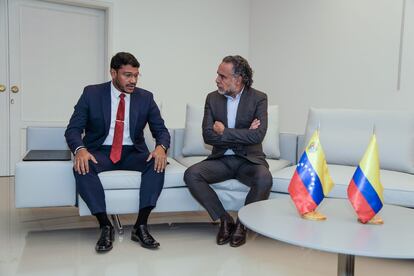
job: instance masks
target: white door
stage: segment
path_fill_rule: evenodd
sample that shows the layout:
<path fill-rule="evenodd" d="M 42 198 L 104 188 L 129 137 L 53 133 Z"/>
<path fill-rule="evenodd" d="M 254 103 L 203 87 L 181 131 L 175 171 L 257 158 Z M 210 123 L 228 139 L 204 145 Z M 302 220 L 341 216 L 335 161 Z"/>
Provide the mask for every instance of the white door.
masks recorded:
<path fill-rule="evenodd" d="M 94 9 L 44 1 L 28 0 L 8 0 L 9 47 L 9 76 L 10 90 L 9 94 L 10 124 L 10 174 L 14 174 L 14 165 L 24 154 L 26 150 L 25 131 L 28 126 L 66 126 L 74 106 L 82 91 L 83 87 L 89 84 L 105 82 L 108 70 L 107 38 L 105 10 Z"/>

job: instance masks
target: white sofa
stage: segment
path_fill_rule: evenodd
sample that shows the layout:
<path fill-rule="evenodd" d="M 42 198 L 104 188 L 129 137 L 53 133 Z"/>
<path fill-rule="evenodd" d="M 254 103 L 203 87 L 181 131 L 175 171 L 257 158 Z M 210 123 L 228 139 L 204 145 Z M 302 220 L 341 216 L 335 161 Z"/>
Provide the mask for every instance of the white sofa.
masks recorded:
<path fill-rule="evenodd" d="M 312 108 L 309 112 L 305 135 L 298 136 L 298 159 L 302 153 L 315 129 L 320 125 L 320 140 L 325 153 L 329 170 L 335 185 L 328 197 L 346 198 L 348 185 L 364 153 L 372 135 L 374 125 L 379 149 L 381 169 L 380 173 L 381 181 L 384 187 L 384 199 L 385 203 L 410 207 L 414 207 L 414 112 L 408 111 L 377 111 L 337 109 L 320 109 Z M 275 192 L 288 193 L 288 186 L 296 166 L 289 166 L 278 171 L 273 174 Z"/>
<path fill-rule="evenodd" d="M 329 170 L 335 185 L 329 197 L 346 198 L 346 190 L 350 180 L 369 142 L 373 127 L 375 125 L 380 155 L 381 173 L 385 203 L 414 207 L 414 112 L 404 111 L 379 111 L 310 109 L 305 135 L 298 136 L 294 134 L 279 133 L 280 159 L 268 159 L 273 179 L 271 198 L 288 192 L 288 185 L 296 167 L 295 163 L 316 128 L 320 123 L 320 138 L 327 159 Z M 71 161 L 21 161 L 16 164 L 15 193 L 15 204 L 17 208 L 32 207 L 71 206 L 78 204 L 80 216 L 90 214 L 84 202 L 77 196 Z M 195 155 L 183 150 L 185 135 L 185 129 L 170 130 L 172 141 L 166 172 L 165 184 L 155 211 L 161 212 L 192 211 L 203 210 L 190 194 L 183 180 L 184 171 L 189 166 L 204 159 L 207 155 Z M 112 171 L 99 174 L 104 186 L 106 196 L 107 210 L 109 214 L 119 214 L 136 213 L 138 208 L 140 172 Z M 27 149 L 67 149 L 63 134 L 64 128 L 36 128 L 27 128 Z M 212 185 L 227 210 L 238 210 L 243 204 L 248 188 L 234 179 Z M 147 133 L 148 148 L 153 147 L 153 142 Z"/>
<path fill-rule="evenodd" d="M 69 206 L 78 205 L 80 215 L 90 215 L 89 210 L 81 198 L 77 196 L 75 181 L 72 170 L 72 161 L 21 161 L 16 164 L 15 185 L 15 208 Z M 204 209 L 194 200 L 183 180 L 183 174 L 188 166 L 205 158 L 206 156 L 183 157 L 182 152 L 184 133 L 184 129 L 169 130 L 172 136 L 168 160 L 169 164 L 166 169 L 166 173 L 164 187 L 157 204 L 155 211 L 162 212 L 196 211 Z M 123 214 L 134 213 L 138 212 L 140 173 L 131 171 L 110 171 L 99 174 L 105 191 L 107 210 L 108 214 Z M 63 135 L 65 128 L 29 127 L 27 131 L 27 150 L 34 149 L 68 149 Z M 242 207 L 248 190 L 246 186 L 235 180 L 229 180 L 213 185 L 226 210 L 237 210 Z M 296 162 L 297 135 L 280 133 L 279 136 L 280 160 L 270 159 L 268 160 L 272 174 L 278 170 Z M 153 147 L 153 140 L 147 136 L 148 146 Z M 272 197 L 276 195 L 272 193 Z"/>

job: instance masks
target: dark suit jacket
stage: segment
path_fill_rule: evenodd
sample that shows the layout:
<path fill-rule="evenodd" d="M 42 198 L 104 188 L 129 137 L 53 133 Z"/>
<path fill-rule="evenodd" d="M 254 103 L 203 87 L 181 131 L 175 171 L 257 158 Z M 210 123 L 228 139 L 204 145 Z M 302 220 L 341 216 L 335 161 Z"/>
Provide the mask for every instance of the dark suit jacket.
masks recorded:
<path fill-rule="evenodd" d="M 92 150 L 99 148 L 103 143 L 109 132 L 111 116 L 111 82 L 107 82 L 102 84 L 92 85 L 85 87 L 83 93 L 74 108 L 74 112 L 70 120 L 65 133 L 65 137 L 69 147 L 73 153 L 80 145 Z M 133 143 L 138 152 L 148 152 L 143 135 L 143 130 L 147 123 L 148 123 L 153 136 L 156 140 L 156 145 L 161 144 L 167 147 L 170 145 L 170 135 L 161 117 L 159 109 L 154 101 L 152 93 L 140 88 L 135 88 L 130 98 L 130 107 L 129 122 L 130 136 Z M 85 132 L 83 139 L 80 136 Z"/>
<path fill-rule="evenodd" d="M 207 159 L 212 159 L 222 157 L 227 149 L 232 149 L 236 155 L 240 156 L 254 163 L 264 165 L 268 167 L 262 147 L 262 142 L 265 136 L 267 129 L 268 118 L 267 109 L 268 103 L 266 94 L 252 88 L 244 90 L 239 102 L 236 119 L 235 128 L 228 128 L 227 119 L 227 98 L 216 91 L 209 93 L 206 99 L 205 105 L 203 122 L 202 126 L 203 130 L 203 136 L 205 143 L 213 146 L 212 154 Z M 213 129 L 213 125 L 215 121 L 220 121 L 226 126 L 223 135 L 216 134 Z M 254 130 L 248 129 L 255 118 L 260 119 L 260 126 Z"/>

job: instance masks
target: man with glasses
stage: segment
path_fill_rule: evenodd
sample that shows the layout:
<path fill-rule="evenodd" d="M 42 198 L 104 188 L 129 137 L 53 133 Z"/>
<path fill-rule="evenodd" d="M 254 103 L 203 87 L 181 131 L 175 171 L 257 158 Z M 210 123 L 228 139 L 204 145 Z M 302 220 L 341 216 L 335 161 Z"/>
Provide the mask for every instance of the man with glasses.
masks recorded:
<path fill-rule="evenodd" d="M 74 112 L 66 129 L 65 136 L 69 147 L 74 154 L 74 173 L 78 192 L 87 205 L 91 212 L 97 219 L 100 225 L 101 233 L 95 248 L 97 252 L 106 252 L 112 249 L 114 238 L 114 229 L 107 216 L 104 190 L 98 174 L 105 171 L 118 170 L 124 170 L 141 171 L 139 214 L 131 235 L 131 239 L 140 243 L 143 247 L 153 249 L 159 247 L 159 243 L 148 233 L 147 221 L 151 211 L 155 206 L 164 184 L 164 172 L 167 162 L 166 152 L 170 144 L 170 136 L 151 92 L 136 87 L 138 79 L 140 64 L 131 53 L 119 52 L 111 59 L 110 70 L 112 81 L 100 84 L 87 86 L 74 108 Z M 153 151 L 149 152 L 143 136 L 143 130 L 148 122 L 149 126 L 157 145 Z"/>
<path fill-rule="evenodd" d="M 197 201 L 206 209 L 213 220 L 220 219 L 220 226 L 216 241 L 220 245 L 228 243 L 233 247 L 243 246 L 246 240 L 246 228 L 238 219 L 235 224 L 233 219 L 225 210 L 217 195 L 210 185 L 219 182 L 231 179 L 236 179 L 250 188 L 245 200 L 246 205 L 250 203 L 268 198 L 271 190 L 272 180 L 261 144 L 267 131 L 267 98 L 266 94 L 252 88 L 252 69 L 245 58 L 237 56 L 228 56 L 224 58 L 218 68 L 216 82 L 218 89 L 207 95 L 202 126 L 204 142 L 213 146 L 212 154 L 207 159 L 188 168 L 184 175 L 184 179 L 190 191 Z"/>

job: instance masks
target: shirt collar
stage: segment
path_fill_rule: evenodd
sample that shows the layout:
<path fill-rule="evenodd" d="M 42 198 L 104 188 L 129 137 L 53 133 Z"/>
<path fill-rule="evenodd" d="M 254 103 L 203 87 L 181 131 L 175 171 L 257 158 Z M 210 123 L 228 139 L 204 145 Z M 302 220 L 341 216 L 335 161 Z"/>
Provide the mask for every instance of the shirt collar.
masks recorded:
<path fill-rule="evenodd" d="M 114 85 L 112 81 L 111 82 L 111 91 L 112 95 L 116 97 L 116 98 L 120 98 L 119 97 L 121 93 L 125 94 L 126 98 L 129 98 L 130 96 L 130 94 L 129 93 L 125 93 L 118 90 Z"/>
<path fill-rule="evenodd" d="M 238 93 L 234 99 L 233 97 L 226 95 L 224 95 L 226 98 L 234 101 L 235 100 L 239 100 L 241 96 L 244 91 L 245 86 L 243 86 L 239 93 Z"/>

